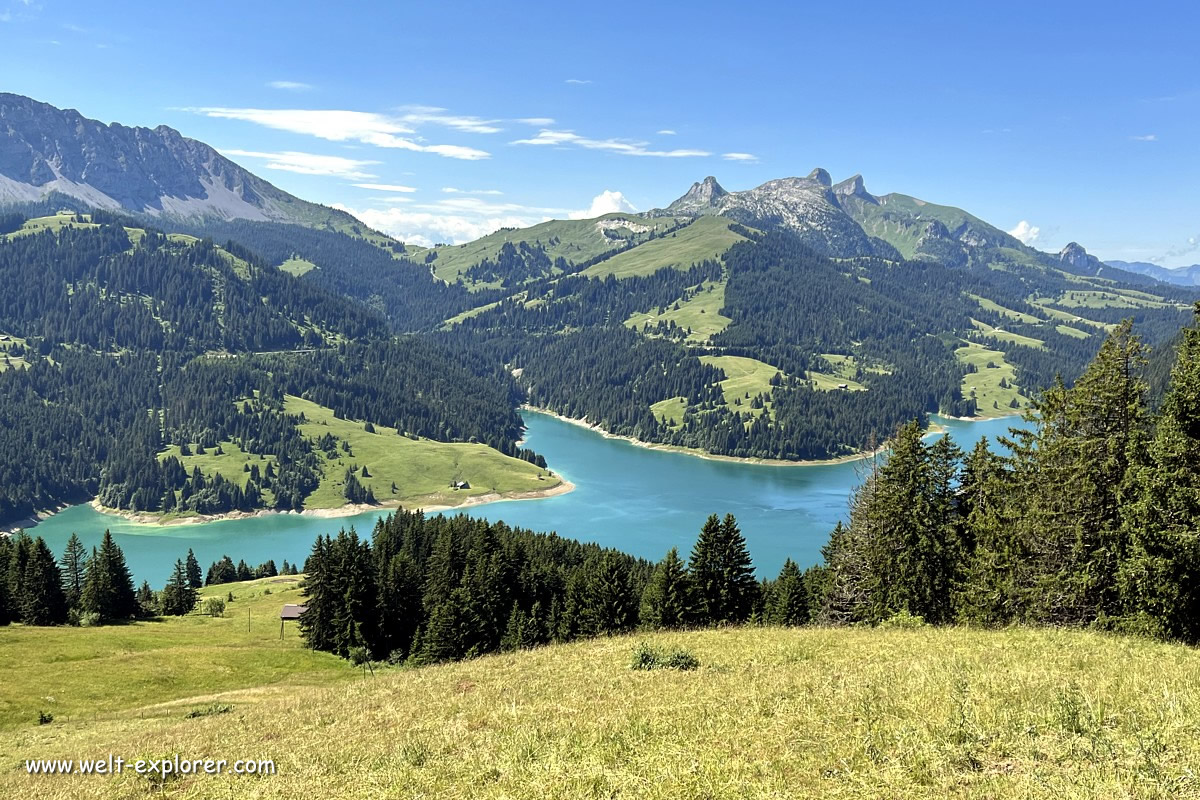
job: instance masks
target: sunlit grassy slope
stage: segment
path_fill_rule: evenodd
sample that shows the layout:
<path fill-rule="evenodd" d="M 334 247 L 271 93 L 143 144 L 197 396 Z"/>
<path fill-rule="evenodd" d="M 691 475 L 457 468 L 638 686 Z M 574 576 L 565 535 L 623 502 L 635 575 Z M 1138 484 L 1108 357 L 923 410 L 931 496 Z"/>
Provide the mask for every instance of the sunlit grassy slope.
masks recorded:
<path fill-rule="evenodd" d="M 13 754 L 5 744 L 14 731 L 35 724 L 40 710 L 54 715 L 58 732 L 77 730 L 86 723 L 184 712 L 191 707 L 189 699 L 233 691 L 246 691 L 255 696 L 271 695 L 281 681 L 292 687 L 322 685 L 348 677 L 345 663 L 335 657 L 303 649 L 294 623 L 286 627 L 280 640 L 279 612 L 284 603 L 301 603 L 300 576 L 282 576 L 250 582 L 205 588 L 203 597 L 236 595 L 221 619 L 200 614 L 124 625 L 86 628 L 30 628 L 18 625 L 0 627 L 0 755 L 6 763 Z M 186 554 L 186 545 L 181 543 L 180 558 Z M 12 796 L 0 788 L 0 797 Z"/>
<path fill-rule="evenodd" d="M 416 670 L 386 670 L 331 686 L 229 695 L 230 713 L 191 719 L 182 714 L 143 720 L 131 713 L 116 719 L 20 726 L 0 739 L 0 795 L 7 797 L 80 798 L 186 797 L 191 798 L 761 798 L 1088 798 L 1195 797 L 1200 760 L 1200 653 L 1184 647 L 1090 633 L 1045 630 L 971 631 L 963 629 L 798 629 L 746 628 L 595 640 Z M 112 753 L 153 758 L 179 753 L 195 758 L 275 758 L 277 774 L 271 777 L 197 776 L 169 781 L 160 796 L 140 777 L 29 777 L 20 766 L 25 757 L 69 757 Z M 656 645 L 689 649 L 702 665 L 691 672 L 629 670 L 631 650 L 642 637 Z"/>

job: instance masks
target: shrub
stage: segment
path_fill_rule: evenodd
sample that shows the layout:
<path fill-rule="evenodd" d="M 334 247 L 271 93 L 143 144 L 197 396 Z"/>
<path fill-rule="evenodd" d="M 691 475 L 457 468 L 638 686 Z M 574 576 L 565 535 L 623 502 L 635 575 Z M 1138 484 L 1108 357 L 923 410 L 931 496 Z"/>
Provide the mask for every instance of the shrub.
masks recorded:
<path fill-rule="evenodd" d="M 698 658 L 689 651 L 681 648 L 675 648 L 668 651 L 653 646 L 645 642 L 641 642 L 633 651 L 630 668 L 636 670 L 674 669 L 684 671 L 696 669 L 701 665 Z"/>
<path fill-rule="evenodd" d="M 210 597 L 205 601 L 204 608 L 205 613 L 213 617 L 222 617 L 226 607 L 226 602 L 218 597 Z"/>
<path fill-rule="evenodd" d="M 184 717 L 189 719 L 222 714 L 231 712 L 234 708 L 228 704 L 222 704 L 214 703 L 207 706 L 190 710 Z"/>
<path fill-rule="evenodd" d="M 45 711 L 40 710 L 38 717 L 38 725 L 46 725 L 52 723 L 54 718 L 52 714 Z"/>
<path fill-rule="evenodd" d="M 98 627 L 102 625 L 102 616 L 97 612 L 87 612 L 80 615 L 79 620 L 79 627 Z"/>

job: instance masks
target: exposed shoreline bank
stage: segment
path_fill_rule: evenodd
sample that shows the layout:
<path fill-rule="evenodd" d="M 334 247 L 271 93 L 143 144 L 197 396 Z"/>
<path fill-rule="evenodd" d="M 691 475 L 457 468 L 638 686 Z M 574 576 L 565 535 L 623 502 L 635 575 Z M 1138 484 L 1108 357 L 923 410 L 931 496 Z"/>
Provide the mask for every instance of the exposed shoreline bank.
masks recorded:
<path fill-rule="evenodd" d="M 864 460 L 880 454 L 884 449 L 882 445 L 873 451 L 850 454 L 829 459 L 790 460 L 738 457 L 715 454 L 692 448 L 643 441 L 630 437 L 611 433 L 585 419 L 573 419 L 543 408 L 525 404 L 520 407 L 525 410 L 546 415 L 563 422 L 587 429 L 606 438 L 625 441 L 635 446 L 657 451 L 672 452 L 708 460 L 777 467 L 808 467 L 831 466 Z M 945 427 L 932 421 L 924 435 L 941 434 L 948 432 Z M 971 418 L 947 417 L 945 418 L 968 422 L 982 422 L 998 418 L 992 417 L 975 417 Z"/>
<path fill-rule="evenodd" d="M 414 501 L 389 501 L 373 505 L 365 504 L 348 504 L 334 508 L 308 509 L 300 512 L 263 509 L 250 512 L 236 511 L 212 515 L 192 515 L 163 519 L 153 512 L 135 512 L 105 507 L 96 498 L 87 503 L 98 512 L 137 524 L 166 528 L 277 515 L 289 515 L 323 519 L 334 519 L 367 513 L 393 511 L 399 509 L 429 513 L 439 513 L 498 502 L 541 499 L 569 493 L 577 487 L 559 475 L 559 483 L 545 489 L 513 492 L 497 492 L 468 496 L 460 503 L 425 503 L 418 499 Z M 52 512 L 43 512 L 12 524 L 0 533 L 14 533 L 18 530 L 35 527 L 40 522 L 69 506 L 65 506 Z"/>

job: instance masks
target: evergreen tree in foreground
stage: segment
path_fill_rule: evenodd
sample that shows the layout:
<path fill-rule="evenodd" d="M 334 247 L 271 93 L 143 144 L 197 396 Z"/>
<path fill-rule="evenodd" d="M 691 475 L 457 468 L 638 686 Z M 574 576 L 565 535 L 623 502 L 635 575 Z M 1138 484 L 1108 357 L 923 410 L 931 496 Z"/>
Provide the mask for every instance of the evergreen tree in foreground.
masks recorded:
<path fill-rule="evenodd" d="M 193 550 L 189 548 L 186 559 L 186 575 L 188 584 L 191 589 L 199 589 L 202 585 L 202 574 L 200 566 L 194 554 Z"/>
<path fill-rule="evenodd" d="M 161 593 L 160 602 L 162 614 L 168 616 L 182 616 L 191 612 L 195 605 L 197 596 L 196 591 L 190 584 L 185 565 L 182 560 L 177 559 L 171 576 Z"/>
<path fill-rule="evenodd" d="M 672 547 L 656 568 L 642 595 L 640 611 L 640 621 L 643 626 L 654 629 L 668 629 L 684 627 L 694 622 L 692 583 L 685 564 L 679 556 L 676 548 Z"/>
<path fill-rule="evenodd" d="M 768 624 L 787 626 L 798 626 L 810 622 L 810 607 L 807 587 L 803 575 L 794 561 L 788 557 L 778 577 L 771 586 L 764 613 L 764 622 Z"/>
<path fill-rule="evenodd" d="M 86 578 L 87 564 L 87 553 L 77 535 L 73 532 L 70 537 L 64 551 L 61 563 L 64 595 L 69 608 L 75 608 L 79 606 Z"/>
<path fill-rule="evenodd" d="M 54 555 L 42 538 L 38 537 L 33 543 L 24 569 L 21 599 L 21 619 L 27 625 L 58 625 L 66 622 L 68 609 L 62 586 L 62 577 Z"/>
<path fill-rule="evenodd" d="M 1121 567 L 1120 581 L 1126 614 L 1136 618 L 1130 621 L 1137 629 L 1193 643 L 1200 641 L 1200 303 L 1196 305 L 1197 322 L 1185 329 L 1146 464 L 1133 469 L 1125 503 L 1122 509 L 1129 548 L 1128 557 Z"/>
<path fill-rule="evenodd" d="M 696 593 L 696 604 L 699 621 L 703 623 L 738 623 L 748 620 L 758 598 L 759 587 L 754 578 L 751 559 L 744 539 L 733 515 L 727 514 L 722 521 L 714 513 L 705 522 L 690 558 L 690 573 Z"/>
<path fill-rule="evenodd" d="M 116 620 L 129 619 L 137 616 L 138 606 L 132 579 L 122 551 L 113 539 L 110 532 L 106 530 L 99 548 L 93 550 L 93 554 L 88 563 L 87 575 L 81 598 L 81 610 L 87 613 L 94 613 L 104 620 Z"/>

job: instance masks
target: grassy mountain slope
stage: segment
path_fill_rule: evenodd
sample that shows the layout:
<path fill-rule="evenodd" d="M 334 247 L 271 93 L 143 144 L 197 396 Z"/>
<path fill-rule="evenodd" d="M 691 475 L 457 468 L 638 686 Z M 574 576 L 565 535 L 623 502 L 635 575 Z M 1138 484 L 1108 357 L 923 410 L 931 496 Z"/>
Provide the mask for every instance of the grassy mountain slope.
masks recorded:
<path fill-rule="evenodd" d="M 0 749 L 0 794 L 51 798 L 208 797 L 608 797 L 683 798 L 766 797 L 893 798 L 1083 798 L 1195 796 L 1200 749 L 1195 708 L 1200 701 L 1200 653 L 1180 646 L 1075 631 L 1041 630 L 739 628 L 594 640 L 415 670 L 378 669 L 374 678 L 332 663 L 315 667 L 331 685 L 318 688 L 299 669 L 304 656 L 290 631 L 280 644 L 275 622 L 263 620 L 257 646 L 267 652 L 294 653 L 295 663 L 258 688 L 230 668 L 222 694 L 216 681 L 179 684 L 144 696 L 122 676 L 94 682 L 98 690 L 122 696 L 121 710 L 37 726 L 29 713 L 48 704 L 28 682 L 0 681 L 0 697 L 22 711 L 9 717 Z M 158 758 L 176 753 L 195 758 L 275 758 L 276 776 L 187 776 L 168 780 L 161 795 L 141 776 L 27 776 L 24 758 L 77 758 L 111 753 L 131 758 Z M 204 631 L 206 642 L 159 640 L 162 663 L 184 665 L 196 660 L 233 666 L 234 642 L 251 640 L 239 625 L 237 600 L 227 620 L 187 618 L 130 626 L 128 637 L 167 635 L 154 631 Z M 686 648 L 701 661 L 697 670 L 640 672 L 629 669 L 632 649 L 642 638 L 654 646 Z M 2 630 L 5 678 L 44 660 L 29 649 L 36 630 Z M 216 702 L 231 705 L 228 713 L 185 719 L 186 711 Z M 90 658 L 138 662 L 115 646 Z M 62 637 L 89 637 L 88 629 L 62 629 Z M 292 600 L 289 593 L 275 593 L 273 605 Z M 235 596 L 262 591 L 232 585 Z"/>

